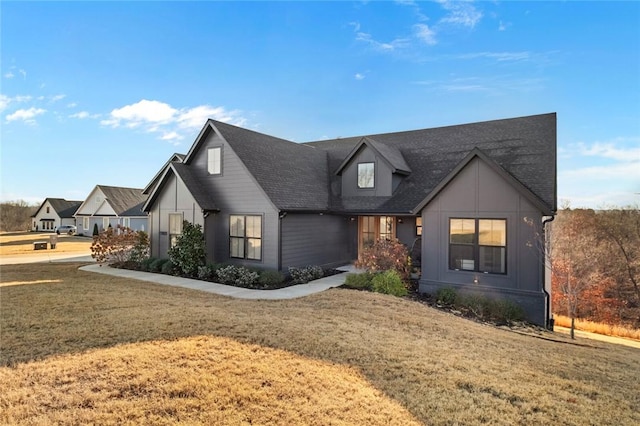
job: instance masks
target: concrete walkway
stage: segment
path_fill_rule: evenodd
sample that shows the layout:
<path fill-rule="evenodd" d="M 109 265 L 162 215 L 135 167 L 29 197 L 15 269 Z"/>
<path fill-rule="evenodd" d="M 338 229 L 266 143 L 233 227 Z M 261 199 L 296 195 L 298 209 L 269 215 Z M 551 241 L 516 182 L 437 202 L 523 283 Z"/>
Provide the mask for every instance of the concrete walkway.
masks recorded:
<path fill-rule="evenodd" d="M 80 267 L 80 270 L 145 281 L 161 284 L 181 287 L 213 293 L 234 298 L 262 300 L 274 300 L 291 299 L 303 297 L 342 285 L 346 277 L 346 273 L 329 276 L 305 284 L 295 285 L 280 289 L 270 290 L 262 290 L 248 289 L 192 279 L 160 274 L 112 268 L 108 266 L 101 266 L 97 264 Z M 336 269 L 348 272 L 355 271 L 352 265 L 348 265 Z"/>

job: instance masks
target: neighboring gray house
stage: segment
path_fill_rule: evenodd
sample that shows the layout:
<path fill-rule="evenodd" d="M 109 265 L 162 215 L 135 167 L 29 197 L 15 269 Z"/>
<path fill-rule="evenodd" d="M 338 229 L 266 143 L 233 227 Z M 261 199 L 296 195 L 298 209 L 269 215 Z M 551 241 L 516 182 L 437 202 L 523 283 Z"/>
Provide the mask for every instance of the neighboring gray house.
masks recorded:
<path fill-rule="evenodd" d="M 46 198 L 32 217 L 31 231 L 47 231 L 54 232 L 62 225 L 75 225 L 75 220 L 73 216 L 78 208 L 82 203 L 82 201 L 70 201 L 60 198 Z"/>
<path fill-rule="evenodd" d="M 141 209 L 147 199 L 142 189 L 117 187 L 101 185 L 97 185 L 77 210 L 74 216 L 76 221 L 77 233 L 81 235 L 93 235 L 94 224 L 97 224 L 99 232 L 110 227 L 115 228 L 119 225 L 138 231 L 148 231 L 148 214 Z"/>
<path fill-rule="evenodd" d="M 184 158 L 168 162 L 154 181 L 144 211 L 149 212 L 149 230 L 153 256 L 166 256 L 172 241 L 181 233 L 182 220 L 203 225 L 209 262 L 227 262 L 285 271 L 290 266 L 318 265 L 334 266 L 354 261 L 365 246 L 378 238 L 396 238 L 421 255 L 419 291 L 431 293 L 443 286 L 506 298 L 523 305 L 531 321 L 542 325 L 548 321 L 550 283 L 545 279 L 544 256 L 535 249 L 533 229 L 523 220 L 530 217 L 542 227 L 556 212 L 556 114 L 539 115 L 437 128 L 328 140 L 299 144 L 209 119 Z"/>

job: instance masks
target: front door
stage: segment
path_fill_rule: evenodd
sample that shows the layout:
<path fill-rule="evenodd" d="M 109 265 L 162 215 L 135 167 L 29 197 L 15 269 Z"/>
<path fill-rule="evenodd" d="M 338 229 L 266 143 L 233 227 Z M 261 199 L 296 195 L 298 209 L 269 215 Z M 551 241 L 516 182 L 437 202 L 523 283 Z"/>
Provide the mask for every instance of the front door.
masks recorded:
<path fill-rule="evenodd" d="M 359 219 L 358 244 L 358 258 L 364 249 L 371 246 L 376 240 L 383 239 L 394 240 L 396 237 L 396 225 L 395 227 L 396 218 L 392 216 L 360 216 Z"/>

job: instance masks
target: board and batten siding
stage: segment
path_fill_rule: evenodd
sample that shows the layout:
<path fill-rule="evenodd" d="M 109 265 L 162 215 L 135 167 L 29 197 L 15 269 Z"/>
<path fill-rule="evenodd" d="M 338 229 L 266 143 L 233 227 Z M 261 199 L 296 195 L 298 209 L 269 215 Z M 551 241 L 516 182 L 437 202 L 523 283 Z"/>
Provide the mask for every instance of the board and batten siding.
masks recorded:
<path fill-rule="evenodd" d="M 462 291 L 509 299 L 521 305 L 531 321 L 545 326 L 546 312 L 546 299 L 543 291 L 544 281 L 541 255 L 535 247 L 533 229 L 525 223 L 525 218 L 531 218 L 537 223 L 541 222 L 542 214 L 531 202 L 482 160 L 476 157 L 423 209 L 422 264 L 422 274 L 419 284 L 420 292 L 433 293 L 442 287 L 452 287 Z M 449 269 L 449 220 L 452 218 L 506 219 L 507 232 L 507 274 L 493 274 Z"/>
<path fill-rule="evenodd" d="M 211 248 L 212 260 L 218 263 L 232 263 L 268 269 L 278 269 L 278 211 L 229 145 L 219 136 L 214 132 L 210 132 L 190 161 L 190 166 L 198 176 L 198 181 L 204 184 L 220 212 L 212 213 L 207 217 L 207 237 L 215 235 Z M 229 233 L 229 215 L 258 215 L 262 217 L 262 261 L 230 258 Z M 208 148 L 222 147 L 222 156 L 221 175 L 209 175 L 207 165 L 208 161 L 207 154 Z"/>
<path fill-rule="evenodd" d="M 289 266 L 300 267 L 311 265 L 316 265 L 326 267 L 334 267 L 344 265 L 354 260 L 357 255 L 357 242 L 354 229 L 357 233 L 357 221 L 351 222 L 349 217 L 325 214 L 295 214 L 289 213 L 281 220 L 282 236 L 282 269 L 286 271 Z"/>
<path fill-rule="evenodd" d="M 169 242 L 169 214 L 178 213 L 182 213 L 183 219 L 195 224 L 204 225 L 203 211 L 189 192 L 183 182 L 174 175 L 172 173 L 166 180 L 163 187 L 150 212 L 149 219 L 150 228 L 149 233 L 151 241 L 151 256 L 164 258 L 168 258 Z"/>

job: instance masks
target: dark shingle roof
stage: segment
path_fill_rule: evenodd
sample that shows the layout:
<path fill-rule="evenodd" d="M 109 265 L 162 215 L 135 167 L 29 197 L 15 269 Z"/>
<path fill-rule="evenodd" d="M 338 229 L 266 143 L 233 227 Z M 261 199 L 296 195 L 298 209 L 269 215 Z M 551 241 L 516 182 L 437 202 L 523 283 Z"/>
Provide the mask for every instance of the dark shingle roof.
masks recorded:
<path fill-rule="evenodd" d="M 202 185 L 198 181 L 196 174 L 194 174 L 191 168 L 184 164 L 180 163 L 173 163 L 169 166 L 183 182 L 202 210 L 209 211 L 218 210 L 210 192 Z"/>
<path fill-rule="evenodd" d="M 329 177 L 327 171 L 327 152 L 296 143 L 216 121 L 210 120 L 211 124 L 216 128 L 238 156 L 276 207 L 282 210 L 294 210 L 327 211 L 329 199 Z"/>
<path fill-rule="evenodd" d="M 35 217 L 42 207 L 47 200 L 56 212 L 60 218 L 73 218 L 73 216 L 82 203 L 82 201 L 71 201 L 60 198 L 46 198 L 36 212 L 32 217 Z"/>
<path fill-rule="evenodd" d="M 107 201 L 114 210 L 118 216 L 147 216 L 147 213 L 142 211 L 142 208 L 148 196 L 144 194 L 142 189 L 134 188 L 114 187 L 110 186 L 98 185 L 98 186 L 104 194 Z"/>
<path fill-rule="evenodd" d="M 152 179 L 143 190 L 143 194 L 150 194 L 152 193 L 160 178 L 169 165 L 173 162 L 181 162 L 185 159 L 185 154 L 173 153 L 167 162 L 163 165 Z"/>
<path fill-rule="evenodd" d="M 556 114 L 547 114 L 436 128 L 311 142 L 300 144 L 213 120 L 208 121 L 187 155 L 184 163 L 174 163 L 170 166 L 178 173 L 194 196 L 207 205 L 214 206 L 213 200 L 207 200 L 207 187 L 189 169 L 190 159 L 207 133 L 216 130 L 227 142 L 276 207 L 282 210 L 328 211 L 351 213 L 416 213 L 416 209 L 438 189 L 473 152 L 482 159 L 491 160 L 491 166 L 500 173 L 513 179 L 512 183 L 521 191 L 529 191 L 532 199 L 547 212 L 556 212 Z M 341 178 L 337 173 L 364 142 L 385 158 L 398 173 L 407 174 L 390 197 L 341 196 Z"/>
<path fill-rule="evenodd" d="M 337 192 L 332 192 L 331 209 L 338 211 L 360 210 L 395 213 L 410 212 L 423 201 L 452 170 L 475 148 L 479 148 L 498 165 L 539 198 L 550 211 L 556 211 L 556 114 L 547 114 L 420 130 L 373 135 L 367 137 L 378 143 L 397 148 L 413 172 L 400 183 L 393 196 L 371 209 L 366 197 L 341 198 Z M 336 172 L 347 156 L 360 141 L 362 136 L 349 138 L 310 142 L 306 145 L 325 150 L 329 155 L 329 170 Z M 332 173 L 332 188 L 336 188 L 340 178 Z"/>

